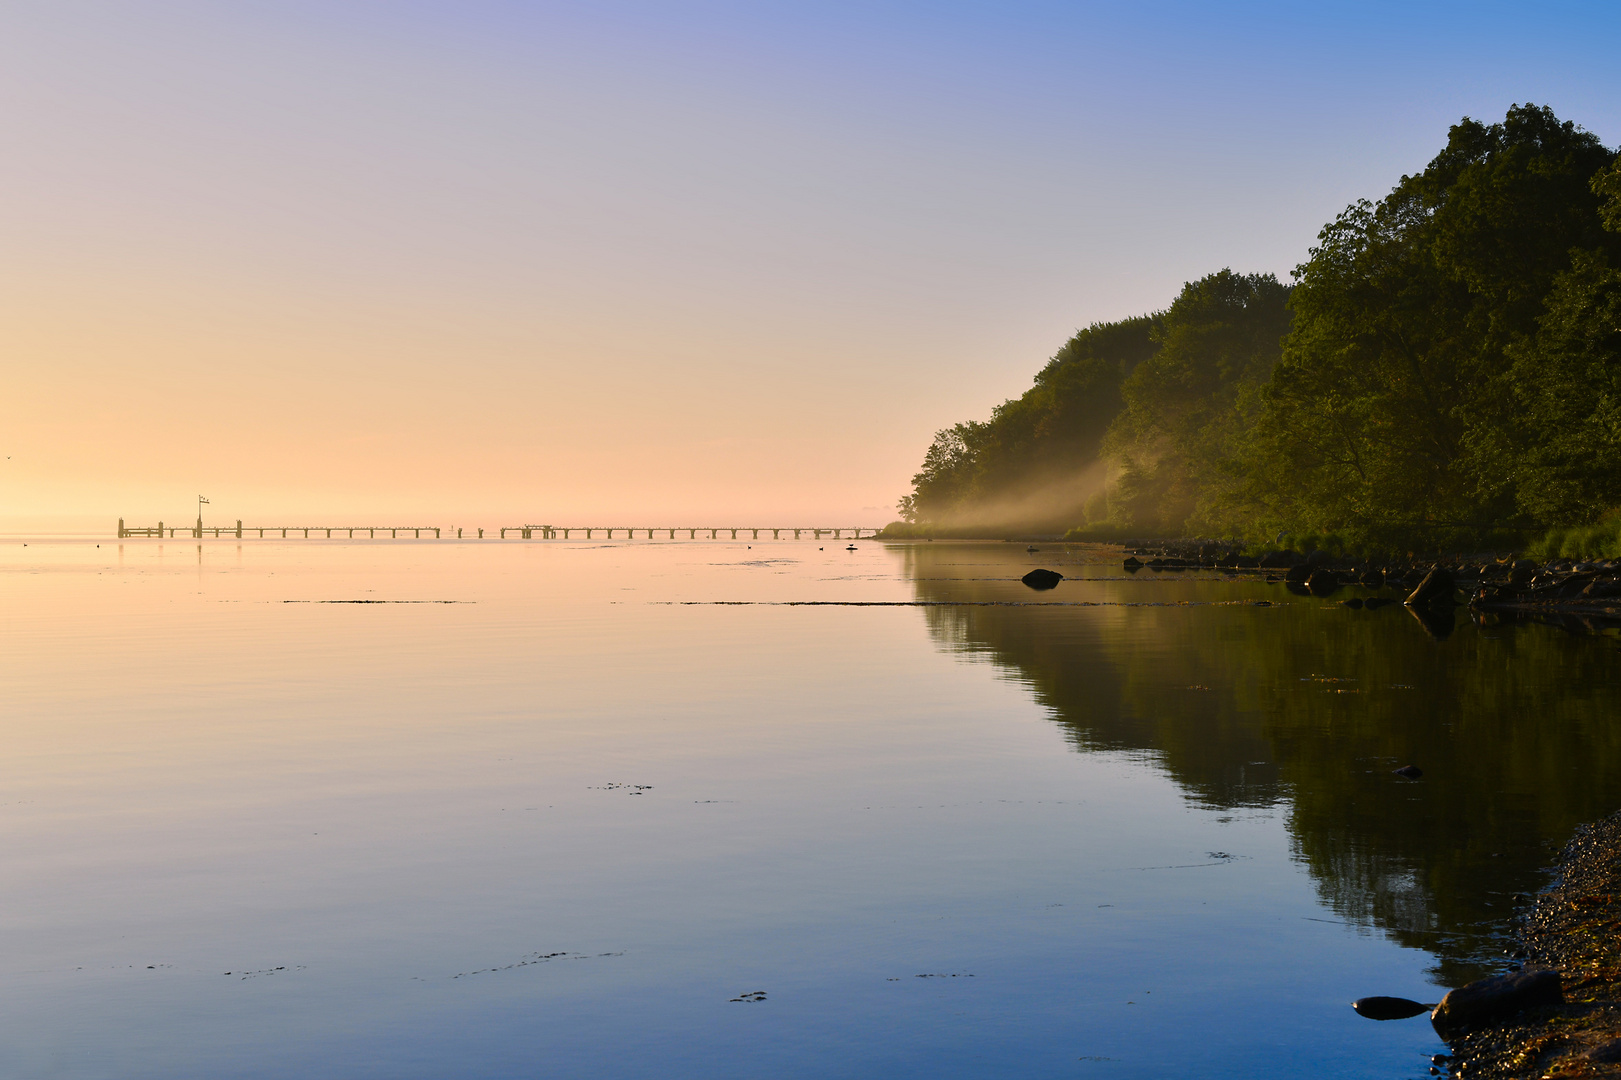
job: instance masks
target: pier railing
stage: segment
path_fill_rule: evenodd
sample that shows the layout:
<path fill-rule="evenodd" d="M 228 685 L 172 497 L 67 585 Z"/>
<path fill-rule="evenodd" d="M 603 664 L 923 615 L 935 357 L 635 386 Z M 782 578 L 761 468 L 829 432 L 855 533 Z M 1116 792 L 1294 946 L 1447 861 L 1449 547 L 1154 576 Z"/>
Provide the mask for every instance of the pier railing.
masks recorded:
<path fill-rule="evenodd" d="M 739 539 L 739 533 L 748 534 L 747 539 L 761 539 L 760 533 L 771 533 L 771 539 L 782 539 L 782 534 L 791 533 L 795 540 L 808 533 L 818 540 L 830 536 L 834 539 L 843 539 L 846 532 L 853 539 L 859 539 L 864 531 L 871 536 L 878 532 L 878 528 L 862 527 L 670 527 L 582 526 L 525 525 L 502 527 L 499 538 L 506 539 L 510 532 L 524 539 L 570 539 L 572 533 L 582 533 L 584 539 L 592 539 L 599 533 L 606 539 L 614 539 L 616 533 L 623 533 L 625 539 L 634 539 L 642 533 L 648 540 L 667 535 L 668 539 L 697 539 L 706 532 L 708 539 L 720 539 L 722 534 L 729 534 L 730 539 Z"/>
<path fill-rule="evenodd" d="M 232 526 L 204 526 L 200 521 L 191 526 L 167 526 L 161 521 L 154 527 L 127 527 L 123 519 L 119 519 L 117 536 L 121 539 L 142 537 L 173 538 L 233 537 L 240 539 L 246 536 L 290 538 L 295 537 L 310 538 L 313 534 L 318 537 L 331 538 L 336 534 L 349 539 L 360 533 L 368 538 L 375 538 L 380 534 L 387 534 L 389 538 L 398 538 L 401 533 L 410 533 L 412 538 L 421 538 L 422 534 L 431 532 L 434 538 L 440 538 L 442 527 L 428 526 L 246 526 L 239 520 Z"/>
<path fill-rule="evenodd" d="M 502 527 L 498 538 L 566 540 L 579 533 L 583 539 L 615 539 L 617 534 L 628 540 L 643 535 L 648 539 L 722 539 L 761 539 L 761 534 L 770 534 L 770 539 L 782 539 L 789 533 L 795 541 L 807 534 L 815 539 L 860 539 L 865 532 L 869 538 L 881 530 L 871 527 L 696 527 L 558 526 L 544 524 Z M 147 537 L 160 539 L 201 538 L 356 538 L 421 538 L 430 532 L 435 540 L 442 537 L 442 526 L 245 526 L 240 519 L 232 525 L 204 526 L 200 520 L 188 526 L 172 526 L 160 521 L 154 526 L 128 526 L 122 518 L 118 520 L 118 539 Z M 454 529 L 456 539 L 485 538 L 485 529 L 470 530 Z"/>

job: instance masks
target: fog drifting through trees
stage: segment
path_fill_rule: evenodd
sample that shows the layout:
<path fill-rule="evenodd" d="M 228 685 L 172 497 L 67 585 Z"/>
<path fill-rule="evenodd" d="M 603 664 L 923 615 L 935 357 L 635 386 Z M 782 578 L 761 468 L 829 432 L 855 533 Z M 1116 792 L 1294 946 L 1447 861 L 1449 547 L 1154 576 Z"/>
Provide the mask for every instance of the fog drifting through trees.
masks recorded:
<path fill-rule="evenodd" d="M 1467 118 L 1452 128 L 1445 148 L 1420 174 L 1405 176 L 1381 202 L 1358 201 L 1324 228 L 1290 283 L 1224 269 L 1185 286 L 1164 311 L 1082 329 L 1040 370 L 1030 391 L 995 408 L 988 421 L 960 423 L 938 433 L 900 509 L 906 521 L 940 530 L 1073 532 L 1077 537 L 1215 535 L 1262 539 L 1281 533 L 1336 533 L 1360 545 L 1477 544 L 1606 521 L 1621 505 L 1621 162 L 1596 137 L 1544 107 L 1525 105 L 1490 126 Z"/>

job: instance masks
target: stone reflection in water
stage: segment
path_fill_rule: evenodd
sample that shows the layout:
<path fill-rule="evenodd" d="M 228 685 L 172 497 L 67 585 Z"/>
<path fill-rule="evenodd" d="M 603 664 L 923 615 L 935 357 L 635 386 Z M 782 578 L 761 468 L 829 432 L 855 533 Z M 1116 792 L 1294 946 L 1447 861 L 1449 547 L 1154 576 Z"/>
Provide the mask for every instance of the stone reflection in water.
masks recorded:
<path fill-rule="evenodd" d="M 1328 908 L 1355 926 L 1377 929 L 1436 956 L 1435 981 L 1455 986 L 1506 965 L 1504 934 L 1519 895 L 1544 886 L 1546 864 L 1575 826 L 1621 809 L 1621 663 L 1614 637 L 1576 636 L 1548 626 L 1428 626 L 1393 605 L 1374 611 L 1347 608 L 1336 600 L 1297 597 L 1258 578 L 1215 574 L 1125 575 L 1116 559 L 1085 565 L 1080 551 L 1063 563 L 1051 548 L 1043 557 L 1067 578 L 1048 598 L 1077 606 L 930 607 L 923 609 L 936 640 L 961 651 L 982 653 L 1026 682 L 1081 751 L 1124 750 L 1151 756 L 1197 805 L 1221 810 L 1279 806 L 1286 814 L 1294 847 Z M 903 555 L 918 598 L 930 601 L 1018 601 L 1028 556 L 1001 546 L 917 545 Z M 1408 763 L 1422 768 L 1420 780 L 1394 774 Z M 1241 601 L 1274 600 L 1269 608 Z"/>

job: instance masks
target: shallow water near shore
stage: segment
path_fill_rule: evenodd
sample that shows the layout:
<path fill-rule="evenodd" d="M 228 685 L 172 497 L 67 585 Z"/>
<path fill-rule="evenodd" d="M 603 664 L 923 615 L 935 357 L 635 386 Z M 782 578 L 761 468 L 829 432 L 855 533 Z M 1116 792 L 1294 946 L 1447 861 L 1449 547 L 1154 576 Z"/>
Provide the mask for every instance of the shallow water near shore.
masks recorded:
<path fill-rule="evenodd" d="M 1443 1048 L 1423 1019 L 1379 1024 L 1356 1018 L 1348 1001 L 1372 993 L 1435 1001 L 1445 987 L 1504 967 L 1505 922 L 1575 825 L 1621 808 L 1618 640 L 1533 625 L 1459 626 L 1442 640 L 1397 607 L 1361 612 L 1222 573 L 1126 574 L 1105 551 L 1004 545 L 816 542 L 101 542 L 13 542 L 0 551 L 6 751 L 0 771 L 1 1074 L 46 1077 L 873 1077 L 1414 1076 Z M 1039 594 L 1017 580 L 1038 565 L 1069 577 Z"/>

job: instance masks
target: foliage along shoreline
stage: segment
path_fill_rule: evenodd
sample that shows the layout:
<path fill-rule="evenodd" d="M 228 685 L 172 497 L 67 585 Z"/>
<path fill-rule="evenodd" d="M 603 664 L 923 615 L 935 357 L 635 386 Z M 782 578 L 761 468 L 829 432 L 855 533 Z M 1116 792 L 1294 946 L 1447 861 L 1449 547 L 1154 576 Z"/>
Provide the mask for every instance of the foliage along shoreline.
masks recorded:
<path fill-rule="evenodd" d="M 1360 200 L 1324 228 L 1291 282 L 1225 269 L 1187 284 L 1165 310 L 1080 330 L 1038 372 L 1030 391 L 995 408 L 988 420 L 960 423 L 938 432 L 886 538 L 1051 537 L 1108 542 L 1135 537 L 1221 536 L 1253 545 L 1357 551 L 1520 550 L 1544 559 L 1621 556 L 1621 160 L 1592 134 L 1540 107 L 1524 104 L 1491 125 L 1466 118 L 1452 127 L 1442 153 L 1376 203 Z"/>

